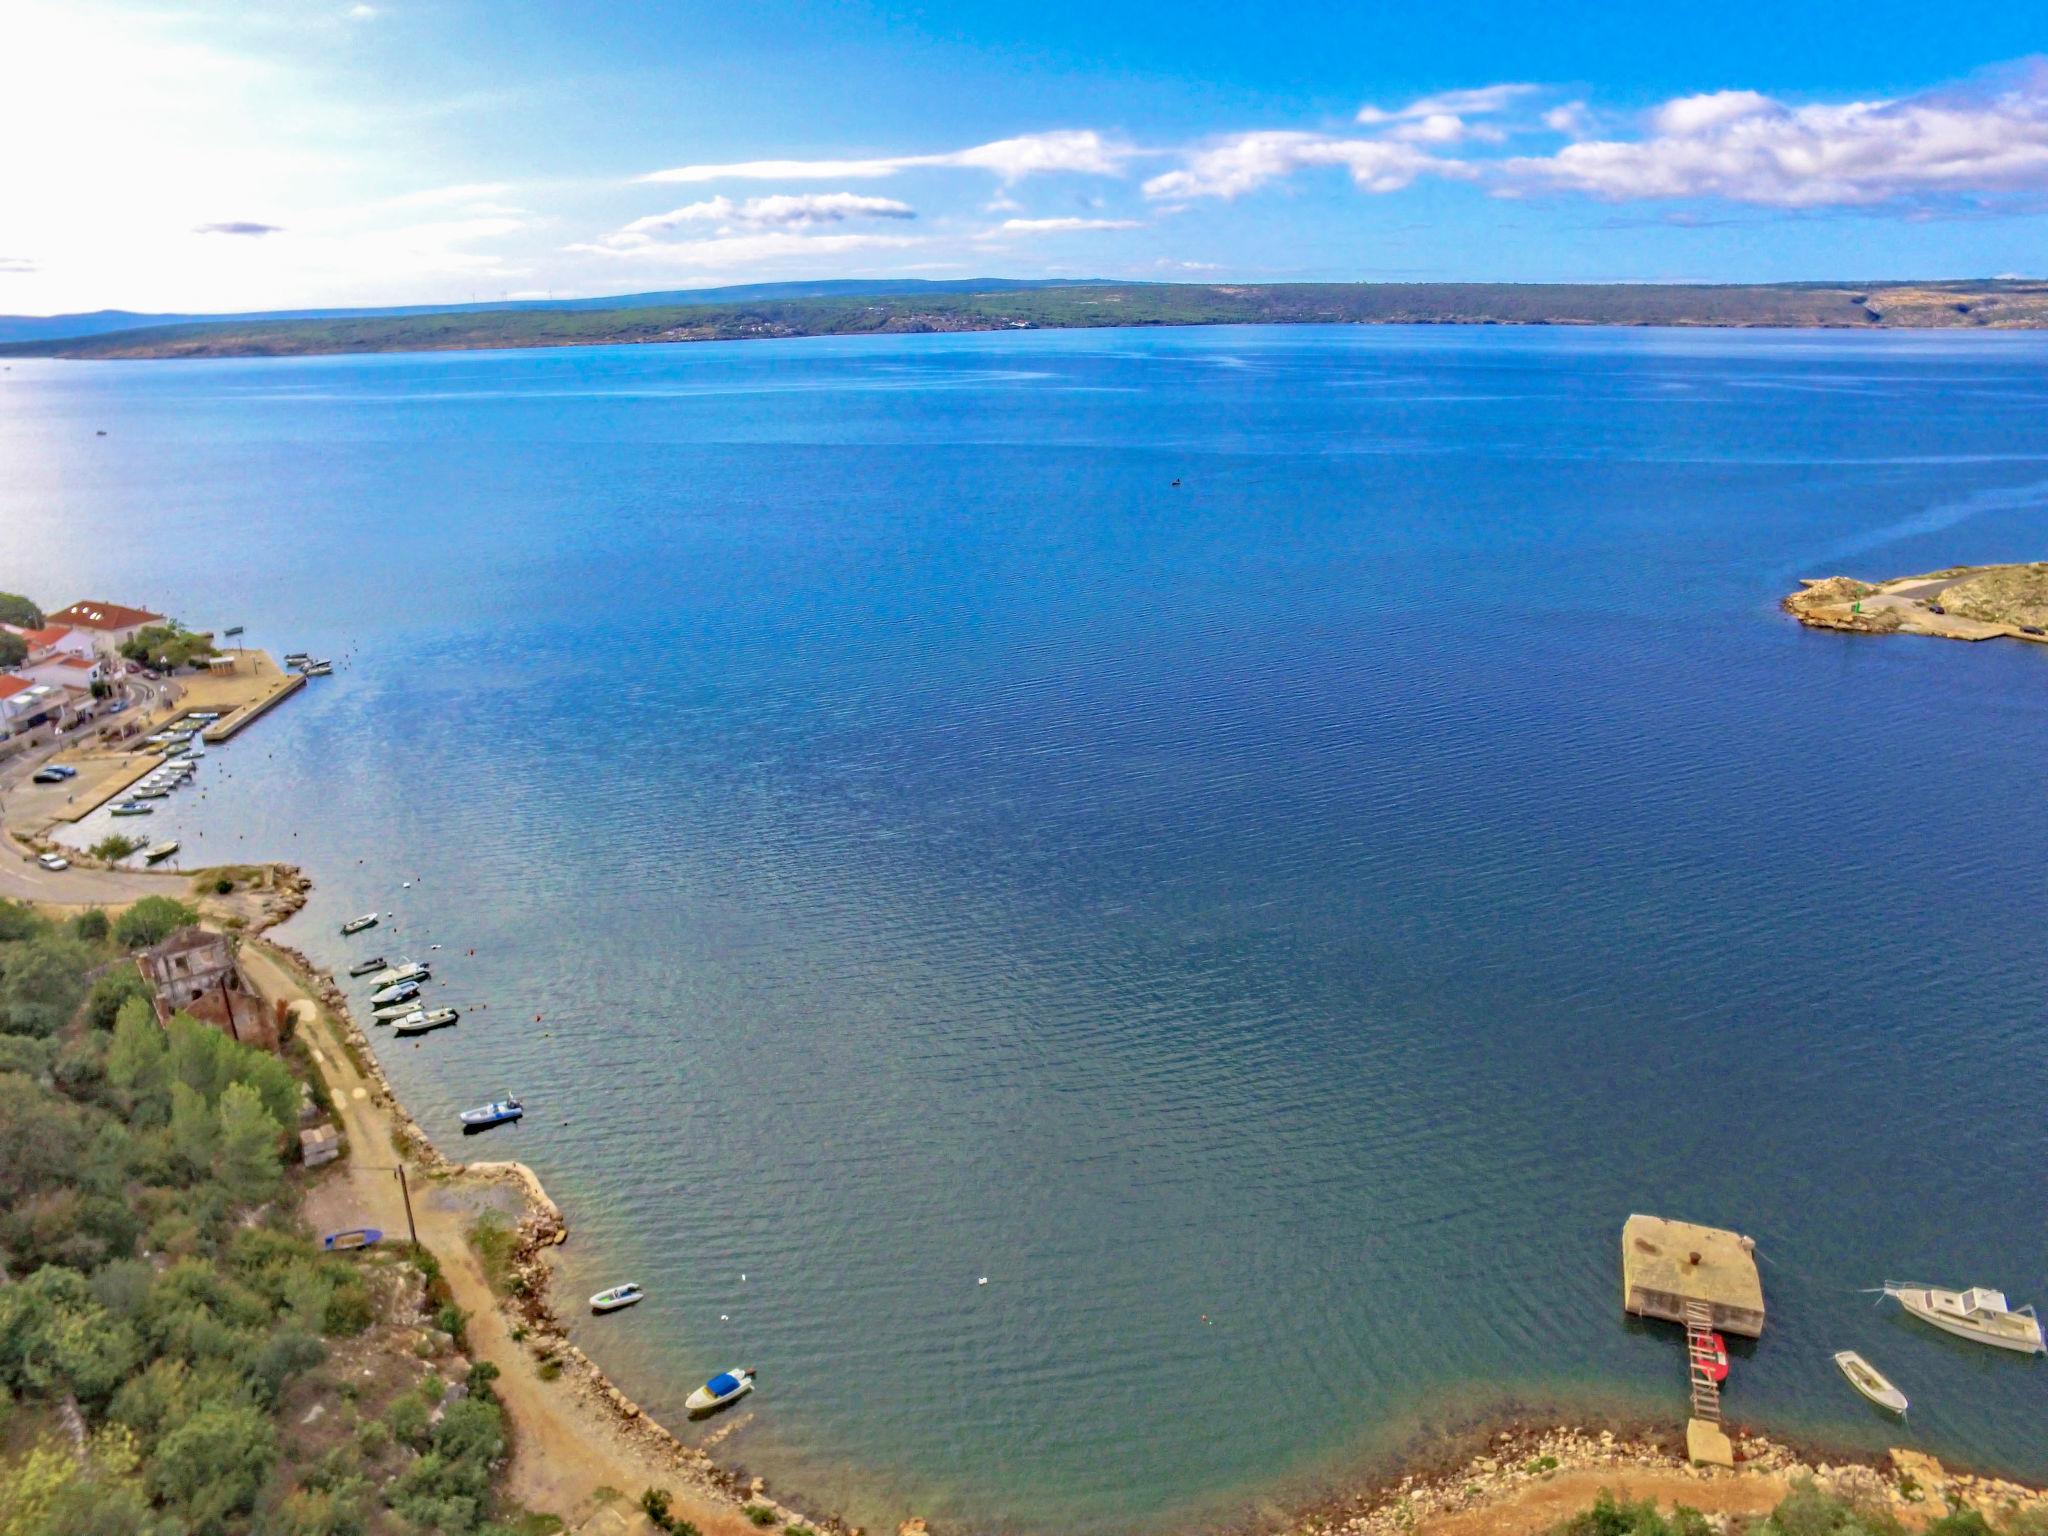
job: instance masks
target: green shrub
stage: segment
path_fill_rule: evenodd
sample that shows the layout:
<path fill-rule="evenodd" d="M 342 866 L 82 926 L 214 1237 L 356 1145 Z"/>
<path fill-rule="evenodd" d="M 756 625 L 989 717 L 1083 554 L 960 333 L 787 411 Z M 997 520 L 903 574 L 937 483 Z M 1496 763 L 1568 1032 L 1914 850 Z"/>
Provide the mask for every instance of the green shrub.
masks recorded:
<path fill-rule="evenodd" d="M 758 1527 L 766 1527 L 778 1523 L 779 1518 L 773 1510 L 759 1505 L 748 1504 L 742 1507 L 742 1512 L 750 1522 Z"/>
<path fill-rule="evenodd" d="M 7 955 L 4 974 L 0 974 L 0 1031 L 43 1036 L 54 1034 L 75 1015 L 87 992 L 85 977 L 92 965 L 92 955 L 76 940 L 45 935 L 21 943 Z"/>
<path fill-rule="evenodd" d="M 143 840 L 120 833 L 111 833 L 91 845 L 88 851 L 93 858 L 114 864 L 144 847 Z"/>
<path fill-rule="evenodd" d="M 167 896 L 149 896 L 139 900 L 121 914 L 114 926 L 114 936 L 125 948 L 138 949 L 154 946 L 179 929 L 196 924 L 199 914 L 192 908 Z"/>
<path fill-rule="evenodd" d="M 72 918 L 73 935 L 82 941 L 95 944 L 104 942 L 110 934 L 112 924 L 104 910 L 94 906 Z"/>
<path fill-rule="evenodd" d="M 122 961 L 105 972 L 93 983 L 86 1002 L 86 1018 L 97 1029 L 112 1029 L 122 1004 L 132 998 L 139 998 L 147 1002 L 154 993 L 148 982 L 132 964 Z M 107 923 L 105 914 L 96 910 L 85 916 L 99 916 L 103 938 Z"/>

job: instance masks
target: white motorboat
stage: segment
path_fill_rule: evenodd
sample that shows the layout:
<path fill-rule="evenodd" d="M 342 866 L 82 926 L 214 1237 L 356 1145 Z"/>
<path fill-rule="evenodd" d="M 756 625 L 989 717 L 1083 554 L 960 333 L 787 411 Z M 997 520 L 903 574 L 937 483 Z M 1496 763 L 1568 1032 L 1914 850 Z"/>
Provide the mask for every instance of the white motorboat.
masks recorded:
<path fill-rule="evenodd" d="M 369 1000 L 372 1008 L 380 1008 L 394 1004 L 410 1002 L 420 996 L 420 988 L 417 982 L 408 981 L 385 987 L 373 993 Z"/>
<path fill-rule="evenodd" d="M 637 1284 L 625 1283 L 596 1293 L 590 1299 L 591 1310 L 596 1313 L 606 1313 L 622 1309 L 638 1303 L 644 1298 L 645 1292 Z"/>
<path fill-rule="evenodd" d="M 451 1007 L 431 1010 L 416 1009 L 393 1022 L 394 1034 L 404 1036 L 424 1034 L 440 1028 L 451 1026 L 458 1022 L 459 1012 Z"/>
<path fill-rule="evenodd" d="M 388 1025 L 421 1010 L 415 998 L 402 1001 L 373 1009 L 372 1014 L 373 1022 L 378 1025 Z"/>
<path fill-rule="evenodd" d="M 370 978 L 369 984 L 374 988 L 382 988 L 404 983 L 423 981 L 430 978 L 430 967 L 420 962 L 402 962 L 397 965 L 386 968 Z"/>
<path fill-rule="evenodd" d="M 749 1368 L 736 1368 L 710 1378 L 705 1384 L 692 1392 L 686 1400 L 685 1409 L 692 1413 L 707 1412 L 725 1405 L 753 1390 L 756 1372 Z"/>
<path fill-rule="evenodd" d="M 516 1122 L 523 1117 L 523 1103 L 516 1097 L 509 1096 L 503 1100 L 461 1112 L 459 1118 L 465 1134 L 473 1134 L 503 1124 Z"/>
<path fill-rule="evenodd" d="M 376 913 L 370 913 L 345 921 L 341 926 L 342 936 L 349 936 L 376 926 L 380 920 Z"/>
<path fill-rule="evenodd" d="M 178 840 L 172 839 L 157 843 L 144 850 L 145 861 L 150 864 L 156 864 L 176 853 L 180 847 Z"/>
<path fill-rule="evenodd" d="M 2012 1309 L 2003 1293 L 1980 1286 L 1960 1292 L 1923 1285 L 1886 1281 L 1882 1293 L 1897 1300 L 1908 1314 L 1950 1333 L 1985 1344 L 2031 1354 L 2048 1353 L 2041 1324 L 2032 1305 Z"/>
<path fill-rule="evenodd" d="M 1908 1412 L 1908 1400 L 1891 1382 L 1854 1351 L 1840 1351 L 1833 1356 L 1834 1361 L 1853 1387 L 1871 1403 L 1903 1416 Z"/>

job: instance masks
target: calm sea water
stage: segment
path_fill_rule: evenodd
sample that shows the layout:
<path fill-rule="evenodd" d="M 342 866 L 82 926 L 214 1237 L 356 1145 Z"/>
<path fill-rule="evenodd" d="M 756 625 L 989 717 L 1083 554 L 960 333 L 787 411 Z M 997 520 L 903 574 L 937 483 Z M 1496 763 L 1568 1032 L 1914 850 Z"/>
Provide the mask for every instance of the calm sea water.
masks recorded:
<path fill-rule="evenodd" d="M 875 1527 L 912 1512 L 982 1530 L 1089 1533 L 1196 1523 L 1352 1476 L 1446 1420 L 1511 1404 L 1588 1403 L 1680 1421 L 1684 1383 L 1675 1336 L 1621 1319 L 1618 1229 L 1636 1208 L 1734 1226 L 1758 1237 L 1772 1323 L 1731 1387 L 1737 1418 L 1868 1446 L 1895 1443 L 2048 1475 L 2048 1367 L 1929 1335 L 1860 1292 L 1888 1277 L 1989 1284 L 2046 1303 L 2048 650 L 1805 633 L 1773 610 L 1795 577 L 2048 555 L 2048 338 L 1569 331 L 1290 329 L 1016 335 L 195 364 L 14 364 L 0 378 L 0 587 L 132 601 L 338 659 L 340 670 L 208 762 L 203 792 L 159 816 L 197 858 L 296 858 L 320 883 L 289 936 L 325 962 L 441 946 L 437 995 L 469 1008 L 459 1029 L 383 1053 L 407 1100 L 448 1148 L 527 1159 L 572 1215 L 565 1298 L 629 1276 L 653 1292 L 637 1311 L 575 1329 L 632 1393 L 666 1416 L 713 1369 L 754 1364 L 764 1383 L 721 1453 Z M 1903 1434 L 1868 1413 L 1828 1364 L 1846 1346 L 1878 1361 L 1915 1400 Z M 509 1089 L 533 1108 L 524 1126 L 463 1147 L 454 1112 Z M 340 941 L 337 920 L 370 907 L 396 914 L 373 938 Z"/>

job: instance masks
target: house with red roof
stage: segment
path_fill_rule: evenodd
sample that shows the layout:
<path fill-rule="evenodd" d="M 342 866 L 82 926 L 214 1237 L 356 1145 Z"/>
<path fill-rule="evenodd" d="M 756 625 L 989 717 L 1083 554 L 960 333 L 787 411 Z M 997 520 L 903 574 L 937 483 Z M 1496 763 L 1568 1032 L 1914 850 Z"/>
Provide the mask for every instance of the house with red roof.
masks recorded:
<path fill-rule="evenodd" d="M 88 632 L 46 622 L 42 628 L 24 629 L 13 626 L 5 626 L 13 633 L 22 638 L 28 649 L 28 659 L 33 661 L 49 655 L 63 653 L 90 657 L 97 654 L 97 646 Z"/>
<path fill-rule="evenodd" d="M 61 611 L 46 616 L 46 628 L 60 627 L 85 632 L 101 654 L 111 657 L 118 654 L 120 646 L 148 626 L 165 623 L 164 616 L 150 611 L 106 602 L 80 601 Z"/>
<path fill-rule="evenodd" d="M 62 687 L 10 673 L 0 673 L 0 741 L 19 736 L 39 725 L 51 722 L 69 705 L 69 697 Z"/>
<path fill-rule="evenodd" d="M 48 683 L 61 687 L 90 691 L 92 684 L 105 678 L 107 663 L 99 654 L 80 655 L 70 651 L 48 651 L 38 658 L 33 656 L 16 670 L 34 682 Z"/>

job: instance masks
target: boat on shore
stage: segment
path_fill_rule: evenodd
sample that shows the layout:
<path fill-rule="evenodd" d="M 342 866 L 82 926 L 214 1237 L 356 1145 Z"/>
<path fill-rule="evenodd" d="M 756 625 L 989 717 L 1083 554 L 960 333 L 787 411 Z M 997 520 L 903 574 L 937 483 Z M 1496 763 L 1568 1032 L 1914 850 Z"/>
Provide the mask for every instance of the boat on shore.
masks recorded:
<path fill-rule="evenodd" d="M 736 1368 L 711 1377 L 703 1386 L 692 1392 L 686 1400 L 685 1409 L 692 1413 L 705 1413 L 724 1406 L 753 1390 L 756 1374 L 752 1368 Z"/>
<path fill-rule="evenodd" d="M 358 962 L 349 968 L 348 975 L 353 978 L 359 978 L 383 969 L 387 961 L 382 955 Z"/>
<path fill-rule="evenodd" d="M 461 1112 L 459 1117 L 466 1135 L 515 1121 L 523 1117 L 523 1105 L 518 1098 L 509 1096 L 502 1100 Z"/>
<path fill-rule="evenodd" d="M 398 965 L 386 968 L 370 978 L 370 986 L 378 988 L 387 987 L 407 982 L 416 982 L 430 979 L 430 966 L 419 962 L 402 962 Z"/>
<path fill-rule="evenodd" d="M 419 1035 L 456 1024 L 460 1016 L 458 1010 L 451 1008 L 424 1010 L 416 1008 L 392 1023 L 394 1034 L 402 1036 Z"/>
<path fill-rule="evenodd" d="M 409 981 L 384 987 L 372 994 L 369 1001 L 373 1008 L 380 1008 L 395 1004 L 410 1002 L 418 997 L 421 990 L 417 982 Z"/>
<path fill-rule="evenodd" d="M 1908 1412 L 1908 1400 L 1891 1382 L 1854 1351 L 1840 1351 L 1833 1356 L 1834 1362 L 1855 1389 L 1871 1403 L 1903 1416 Z"/>
<path fill-rule="evenodd" d="M 1886 1281 L 1881 1293 L 1898 1301 L 1908 1314 L 1956 1336 L 1997 1347 L 2030 1354 L 2048 1353 L 2041 1324 L 2032 1305 L 2012 1309 L 2003 1293 L 1983 1286 L 1960 1292 L 1930 1286 Z"/>
<path fill-rule="evenodd" d="M 153 845 L 144 850 L 145 861 L 150 864 L 155 864 L 170 857 L 179 850 L 180 844 L 177 840 L 171 839 Z"/>
<path fill-rule="evenodd" d="M 644 1299 L 645 1293 L 637 1284 L 626 1283 L 597 1292 L 590 1299 L 591 1311 L 601 1314 L 619 1310 L 633 1305 Z"/>
<path fill-rule="evenodd" d="M 380 1229 L 368 1228 L 357 1228 L 329 1234 L 322 1238 L 322 1250 L 333 1252 L 355 1250 L 375 1245 L 382 1239 L 383 1234 Z"/>
<path fill-rule="evenodd" d="M 376 913 L 369 913 L 343 922 L 340 929 L 342 936 L 349 936 L 376 926 L 380 919 Z"/>

